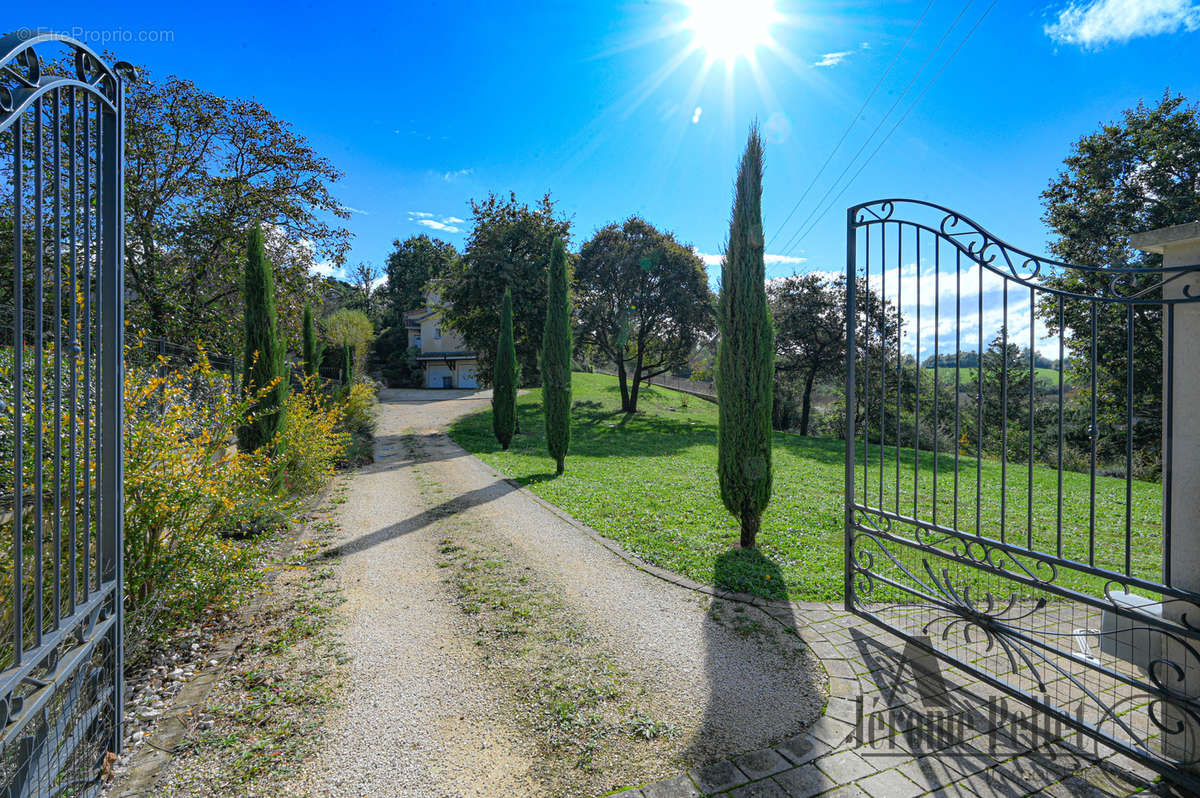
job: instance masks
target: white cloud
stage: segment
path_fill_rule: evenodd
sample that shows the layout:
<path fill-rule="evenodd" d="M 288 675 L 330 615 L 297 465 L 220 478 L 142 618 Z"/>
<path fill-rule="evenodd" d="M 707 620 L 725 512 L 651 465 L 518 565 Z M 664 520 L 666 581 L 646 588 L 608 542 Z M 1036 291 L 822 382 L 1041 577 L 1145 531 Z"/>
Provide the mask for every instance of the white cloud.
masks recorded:
<path fill-rule="evenodd" d="M 839 52 L 832 52 L 823 54 L 820 60 L 813 63 L 813 67 L 832 67 L 842 62 L 847 57 L 855 51 L 841 51 Z"/>
<path fill-rule="evenodd" d="M 1191 0 L 1092 0 L 1078 3 L 1073 0 L 1057 15 L 1057 21 L 1044 27 L 1045 33 L 1059 43 L 1077 45 L 1089 49 L 1095 49 L 1111 43 L 1123 43 L 1135 38 L 1200 29 L 1200 6 Z"/>
<path fill-rule="evenodd" d="M 764 254 L 764 263 L 767 265 L 790 264 L 798 264 L 806 262 L 806 258 L 802 257 L 777 254 Z M 701 258 L 707 267 L 720 266 L 724 255 L 717 253 L 704 253 L 696 250 L 696 254 Z"/>
<path fill-rule="evenodd" d="M 473 173 L 473 168 L 467 168 L 443 173 L 442 177 L 447 183 L 457 178 L 467 176 Z"/>
<path fill-rule="evenodd" d="M 409 219 L 420 225 L 442 232 L 451 233 L 458 233 L 462 231 L 458 225 L 463 223 L 464 219 L 454 216 L 441 216 L 428 212 L 420 212 L 408 211 Z"/>
<path fill-rule="evenodd" d="M 769 265 L 784 264 L 799 264 L 807 261 L 807 258 L 802 257 L 777 254 L 764 254 L 764 263 Z"/>
<path fill-rule="evenodd" d="M 700 120 L 703 110 L 701 106 L 697 106 L 693 113 L 692 120 L 692 124 L 697 124 Z"/>
<path fill-rule="evenodd" d="M 343 206 L 347 211 L 353 214 L 366 215 L 371 215 L 368 211 L 361 209 L 355 208 L 347 205 Z"/>
<path fill-rule="evenodd" d="M 336 277 L 340 279 L 344 276 L 343 270 L 337 267 L 331 261 L 324 261 L 313 264 L 310 271 L 315 275 L 323 277 Z"/>
<path fill-rule="evenodd" d="M 451 233 L 457 233 L 461 231 L 460 228 L 432 219 L 419 219 L 417 223 L 435 230 Z"/>

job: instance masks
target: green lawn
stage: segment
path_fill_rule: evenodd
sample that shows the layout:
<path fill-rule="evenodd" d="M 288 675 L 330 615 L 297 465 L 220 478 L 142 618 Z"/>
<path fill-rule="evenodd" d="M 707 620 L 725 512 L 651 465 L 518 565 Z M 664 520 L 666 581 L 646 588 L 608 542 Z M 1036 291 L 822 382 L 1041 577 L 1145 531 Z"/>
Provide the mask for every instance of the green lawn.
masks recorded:
<path fill-rule="evenodd" d="M 637 415 L 622 414 L 615 377 L 576 373 L 571 449 L 565 474 L 557 478 L 545 449 L 539 392 L 532 391 L 518 399 L 521 430 L 507 453 L 501 451 L 492 434 L 488 410 L 459 420 L 451 429 L 451 437 L 487 462 L 648 561 L 698 580 L 769 596 L 787 595 L 798 600 L 840 600 L 842 591 L 844 450 L 842 441 L 775 434 L 774 492 L 759 537 L 761 555 L 729 553 L 738 541 L 738 526 L 720 502 L 716 477 L 716 406 L 706 401 L 662 388 L 643 388 Z M 1158 578 L 1161 498 L 1158 484 L 1135 482 L 1133 508 L 1133 573 L 1142 577 Z M 1124 561 L 1125 483 L 1119 479 L 1097 478 L 1096 565 L 1120 569 Z M 1086 560 L 1088 548 L 1088 475 L 1067 472 L 1064 476 L 1063 554 Z M 1037 548 L 1054 552 L 1057 542 L 1056 470 L 1034 467 L 1033 536 Z M 1029 468 L 1011 463 L 1007 467 L 1008 501 L 1003 515 L 1006 539 L 1024 543 L 1028 534 L 1026 494 Z M 901 490 L 895 491 L 896 449 L 883 451 L 883 470 L 893 489 L 885 493 L 883 507 L 913 512 L 914 451 L 900 449 Z M 1000 462 L 985 460 L 980 471 L 982 501 L 979 510 L 982 533 L 1000 537 Z M 960 462 L 959 529 L 975 530 L 976 461 L 963 457 Z M 953 508 L 954 456 L 941 453 L 938 466 L 938 521 L 949 522 Z M 918 512 L 927 519 L 932 513 L 933 457 L 922 451 L 917 466 Z M 879 446 L 872 446 L 868 490 L 877 504 L 880 466 Z M 1061 574 L 1057 582 L 1091 590 L 1102 589 L 1102 582 L 1072 573 Z"/>

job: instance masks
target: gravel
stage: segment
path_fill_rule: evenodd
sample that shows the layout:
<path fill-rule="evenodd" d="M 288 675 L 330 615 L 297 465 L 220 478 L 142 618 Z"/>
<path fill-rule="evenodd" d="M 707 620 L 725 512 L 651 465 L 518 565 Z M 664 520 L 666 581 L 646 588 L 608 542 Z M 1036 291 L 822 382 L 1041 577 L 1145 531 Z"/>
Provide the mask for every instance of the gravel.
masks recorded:
<path fill-rule="evenodd" d="M 336 546 L 339 579 L 346 596 L 344 642 L 353 659 L 340 709 L 332 716 L 328 745 L 306 767 L 294 786 L 297 794 L 429 796 L 487 796 L 543 794 L 528 778 L 537 751 L 504 709 L 503 685 L 491 685 L 459 611 L 448 599 L 438 566 L 438 542 L 463 529 L 510 547 L 579 614 L 616 660 L 651 694 L 661 713 L 680 729 L 680 746 L 687 760 L 699 764 L 759 749 L 803 730 L 821 714 L 825 698 L 824 673 L 800 643 L 756 610 L 729 604 L 710 610 L 710 598 L 665 582 L 635 568 L 524 493 L 440 433 L 453 418 L 486 406 L 487 394 L 384 391 L 379 408 L 375 464 L 356 474 L 336 518 L 341 527 Z M 760 619 L 756 625 L 729 623 L 750 616 Z M 671 774 L 646 772 L 645 780 Z"/>

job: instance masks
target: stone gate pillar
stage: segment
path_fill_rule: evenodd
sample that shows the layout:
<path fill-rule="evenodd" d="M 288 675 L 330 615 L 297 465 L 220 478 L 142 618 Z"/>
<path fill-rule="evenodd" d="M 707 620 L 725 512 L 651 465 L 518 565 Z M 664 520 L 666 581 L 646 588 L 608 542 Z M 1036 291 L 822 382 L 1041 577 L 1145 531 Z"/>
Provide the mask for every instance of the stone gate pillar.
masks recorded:
<path fill-rule="evenodd" d="M 1169 573 L 1172 586 L 1200 593 L 1200 413 L 1196 410 L 1200 399 L 1200 302 L 1174 305 L 1173 347 L 1168 342 L 1168 313 L 1163 314 L 1164 425 L 1163 430 L 1164 462 L 1164 531 L 1168 523 L 1172 537 L 1169 551 L 1164 543 L 1164 573 Z M 1200 264 L 1200 221 L 1131 235 L 1131 243 L 1137 249 L 1163 255 L 1163 267 Z M 1193 770 L 1200 769 L 1200 726 L 1177 710 L 1164 713 L 1169 726 L 1183 722 L 1184 732 L 1163 737 L 1164 754 L 1190 764 Z M 1168 639 L 1162 650 L 1165 657 L 1185 667 L 1184 688 L 1191 697 L 1200 696 L 1200 662 Z M 1163 299 L 1182 297 L 1187 286 L 1191 296 L 1200 296 L 1200 274 L 1186 274 L 1163 287 Z M 1200 609 L 1180 602 L 1165 602 L 1163 616 L 1177 622 L 1186 611 L 1193 626 L 1200 626 Z M 1173 406 L 1169 433 L 1165 414 L 1168 394 Z M 1166 453 L 1169 444 L 1171 456 L 1168 469 Z M 1167 684 L 1174 686 L 1175 678 L 1167 678 Z"/>

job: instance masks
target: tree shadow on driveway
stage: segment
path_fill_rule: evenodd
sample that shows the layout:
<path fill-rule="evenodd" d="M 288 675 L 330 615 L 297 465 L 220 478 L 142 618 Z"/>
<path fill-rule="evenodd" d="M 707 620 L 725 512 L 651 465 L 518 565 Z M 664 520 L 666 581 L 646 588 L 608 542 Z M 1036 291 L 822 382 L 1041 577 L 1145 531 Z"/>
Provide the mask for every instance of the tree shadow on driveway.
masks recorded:
<path fill-rule="evenodd" d="M 791 604 L 781 601 L 771 607 L 770 616 L 764 609 L 714 596 L 704 622 L 705 670 L 709 683 L 709 697 L 700 730 L 688 752 L 689 759 L 700 764 L 758 751 L 803 731 L 820 717 L 824 703 L 824 673 L 793 631 L 797 622 Z M 779 566 L 756 550 L 733 549 L 718 556 L 714 563 L 714 585 L 723 590 L 741 593 L 752 592 L 779 600 L 786 597 L 785 579 Z"/>
<path fill-rule="evenodd" d="M 463 493 L 437 506 L 425 510 L 396 523 L 384 527 L 349 541 L 331 547 L 323 551 L 321 556 L 325 558 L 336 558 L 360 552 L 398 537 L 416 532 L 440 520 L 450 517 L 495 500 L 516 489 L 505 480 L 496 480 L 483 487 Z"/>

